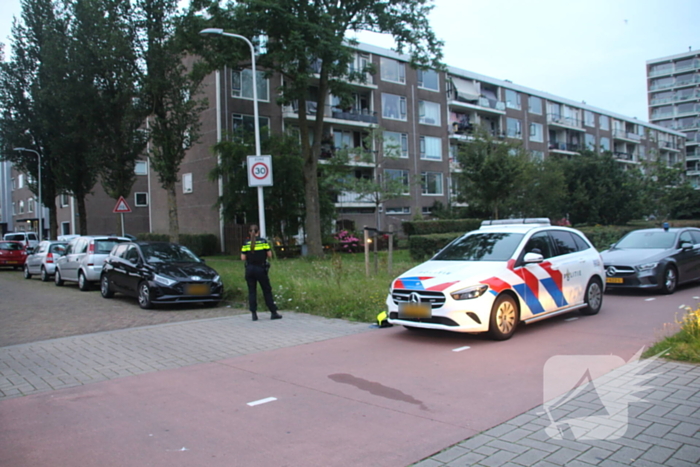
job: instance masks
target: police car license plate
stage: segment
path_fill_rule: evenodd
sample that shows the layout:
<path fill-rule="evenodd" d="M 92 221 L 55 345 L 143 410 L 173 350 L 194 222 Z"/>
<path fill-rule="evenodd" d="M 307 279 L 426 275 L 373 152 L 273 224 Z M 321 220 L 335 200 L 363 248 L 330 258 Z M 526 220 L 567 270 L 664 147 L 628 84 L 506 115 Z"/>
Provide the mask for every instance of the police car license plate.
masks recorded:
<path fill-rule="evenodd" d="M 426 303 L 401 303 L 399 306 L 399 318 L 409 318 L 413 319 L 424 318 L 431 318 L 431 308 L 430 304 Z"/>
<path fill-rule="evenodd" d="M 624 278 L 608 277 L 606 279 L 606 283 L 621 284 L 624 282 Z"/>
<path fill-rule="evenodd" d="M 188 295 L 208 295 L 210 292 L 210 287 L 206 284 L 190 284 L 185 287 L 185 293 Z"/>

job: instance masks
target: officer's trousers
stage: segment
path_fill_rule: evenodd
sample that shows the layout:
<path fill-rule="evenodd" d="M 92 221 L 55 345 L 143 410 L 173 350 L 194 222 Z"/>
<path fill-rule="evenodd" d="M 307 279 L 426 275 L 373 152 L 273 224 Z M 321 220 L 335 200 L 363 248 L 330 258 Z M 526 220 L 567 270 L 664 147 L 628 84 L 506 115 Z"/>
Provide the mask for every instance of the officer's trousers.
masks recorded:
<path fill-rule="evenodd" d="M 257 311 L 257 284 L 259 283 L 261 287 L 266 305 L 271 312 L 277 312 L 278 309 L 275 303 L 268 274 L 264 266 L 259 266 L 250 264 L 246 266 L 245 273 L 245 277 L 248 288 L 248 295 L 249 309 L 252 313 Z"/>

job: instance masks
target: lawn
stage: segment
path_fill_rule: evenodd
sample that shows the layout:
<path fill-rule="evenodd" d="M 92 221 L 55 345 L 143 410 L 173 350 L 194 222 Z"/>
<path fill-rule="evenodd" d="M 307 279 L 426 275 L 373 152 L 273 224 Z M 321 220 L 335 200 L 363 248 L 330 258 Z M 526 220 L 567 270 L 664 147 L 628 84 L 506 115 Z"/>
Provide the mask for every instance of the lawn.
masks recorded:
<path fill-rule="evenodd" d="M 375 263 L 374 254 L 370 252 L 370 277 L 366 276 L 364 253 L 332 253 L 321 259 L 304 258 L 284 259 L 273 259 L 270 271 L 270 277 L 276 302 L 281 311 L 292 310 L 326 317 L 339 318 L 362 322 L 374 322 L 378 313 L 386 309 L 385 302 L 391 282 L 397 276 L 415 265 L 415 261 L 410 260 L 407 249 L 393 252 L 392 273 L 388 272 L 388 252 L 379 252 L 377 259 L 377 273 L 374 272 Z M 225 285 L 226 298 L 234 307 L 246 309 L 247 289 L 244 279 L 244 266 L 239 257 L 218 257 L 206 257 L 207 263 L 219 272 Z M 259 291 L 259 303 L 264 303 Z"/>
<path fill-rule="evenodd" d="M 667 359 L 691 363 L 700 363 L 700 305 L 694 309 L 690 307 L 686 308 L 685 313 L 677 321 L 680 326 L 680 331 L 673 335 L 665 338 L 652 346 L 644 353 L 643 357 L 651 357 L 663 352 L 661 356 Z"/>

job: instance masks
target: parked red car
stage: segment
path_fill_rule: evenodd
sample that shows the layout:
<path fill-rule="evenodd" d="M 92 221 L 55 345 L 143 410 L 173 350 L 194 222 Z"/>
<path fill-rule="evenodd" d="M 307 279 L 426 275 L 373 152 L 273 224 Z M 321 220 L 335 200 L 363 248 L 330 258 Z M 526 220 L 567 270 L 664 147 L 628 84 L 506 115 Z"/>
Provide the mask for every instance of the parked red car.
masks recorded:
<path fill-rule="evenodd" d="M 23 242 L 15 241 L 0 241 L 0 267 L 12 267 L 15 269 L 21 269 L 25 263 L 28 254 L 27 251 L 26 246 Z"/>

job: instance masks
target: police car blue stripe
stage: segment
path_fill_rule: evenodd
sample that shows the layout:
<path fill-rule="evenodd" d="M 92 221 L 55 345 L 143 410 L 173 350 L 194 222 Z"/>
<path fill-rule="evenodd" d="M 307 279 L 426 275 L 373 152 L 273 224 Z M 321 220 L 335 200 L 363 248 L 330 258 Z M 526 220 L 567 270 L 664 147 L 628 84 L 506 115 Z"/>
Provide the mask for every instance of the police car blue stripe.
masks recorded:
<path fill-rule="evenodd" d="M 562 307 L 567 305 L 567 302 L 563 294 L 561 289 L 557 286 L 555 281 L 550 278 L 542 279 L 541 282 L 542 284 L 555 301 L 557 307 Z"/>
<path fill-rule="evenodd" d="M 401 281 L 403 282 L 404 286 L 406 289 L 417 290 L 425 290 L 425 289 L 420 278 L 416 277 L 409 277 L 407 278 L 402 278 Z"/>
<path fill-rule="evenodd" d="M 529 288 L 526 284 L 517 284 L 512 286 L 518 294 L 525 302 L 534 315 L 545 311 L 539 301 L 534 294 Z"/>

